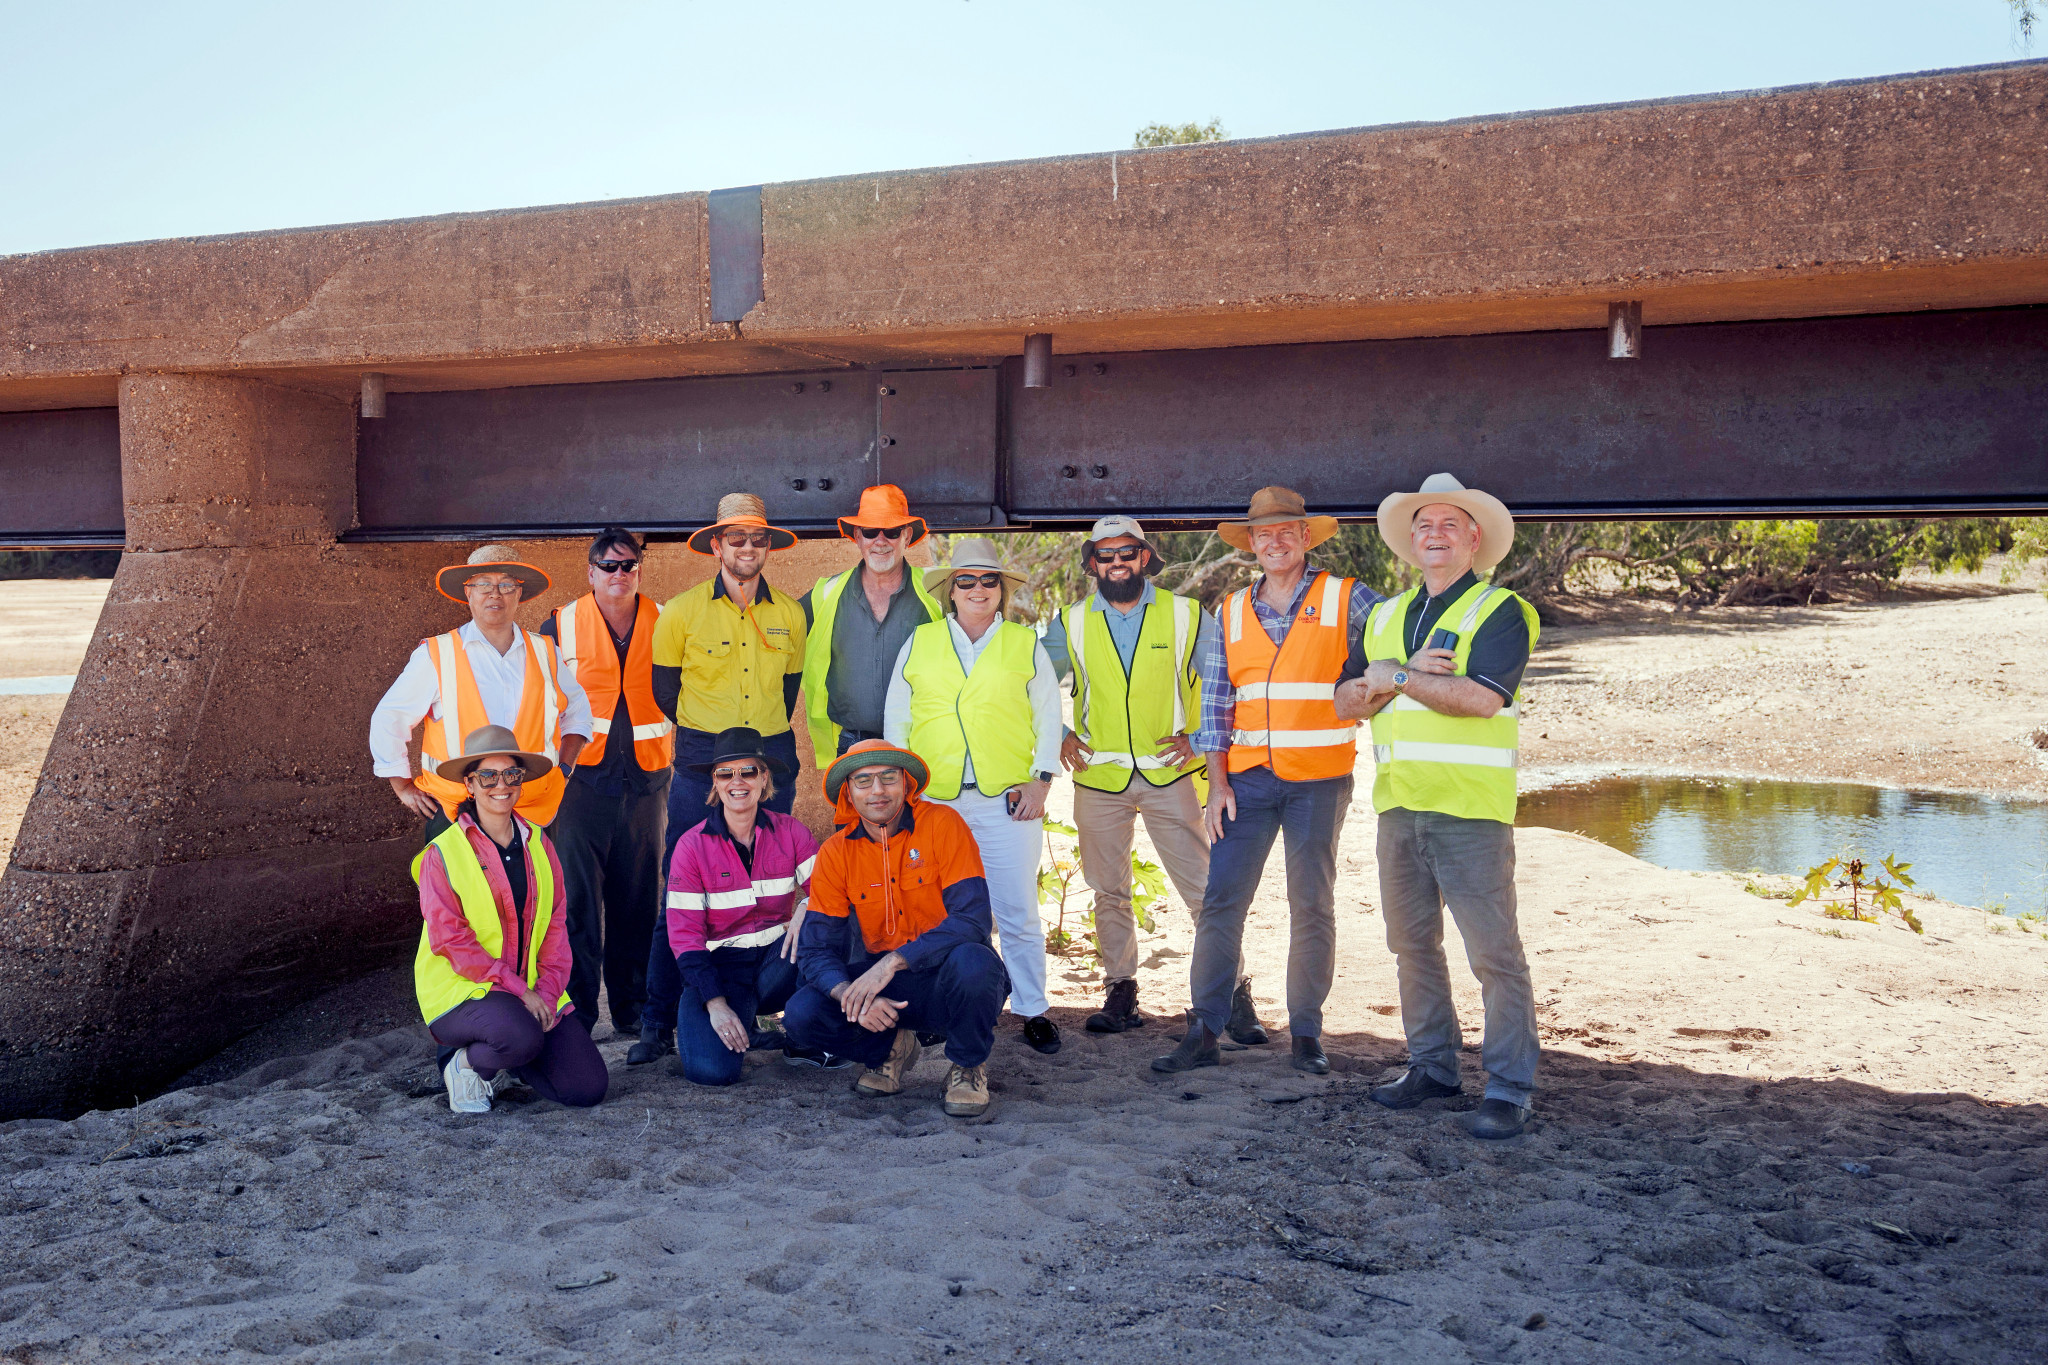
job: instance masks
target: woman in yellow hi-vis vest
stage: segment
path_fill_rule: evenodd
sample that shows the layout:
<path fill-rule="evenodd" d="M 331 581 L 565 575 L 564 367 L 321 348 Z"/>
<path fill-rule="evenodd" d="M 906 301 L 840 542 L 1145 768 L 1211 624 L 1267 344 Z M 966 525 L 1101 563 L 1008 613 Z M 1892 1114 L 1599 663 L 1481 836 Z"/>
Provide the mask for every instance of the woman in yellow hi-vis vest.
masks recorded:
<path fill-rule="evenodd" d="M 489 1112 L 500 1073 L 510 1071 L 550 1100 L 577 1107 L 595 1106 L 609 1087 L 606 1066 L 565 992 L 571 964 L 560 863 L 541 828 L 515 813 L 526 781 L 546 777 L 553 765 L 546 756 L 523 750 L 509 729 L 484 725 L 466 736 L 461 755 L 438 764 L 437 775 L 468 792 L 449 828 L 433 839 L 415 864 L 424 923 L 415 963 L 415 984 L 421 1011 L 437 1044 L 452 1111 L 463 1113 Z"/>
<path fill-rule="evenodd" d="M 1060 1050 L 1060 1032 L 1047 1015 L 1045 947 L 1037 895 L 1045 799 L 1058 764 L 1063 731 L 1058 685 L 1050 659 L 1031 628 L 1003 619 L 1011 594 L 1024 580 L 1004 567 L 991 540 L 970 536 L 955 543 L 951 567 L 927 572 L 928 587 L 947 586 L 948 617 L 917 628 L 899 654 L 885 705 L 885 739 L 918 755 L 930 768 L 924 798 L 950 806 L 965 819 L 979 848 L 1001 956 L 1011 979 L 1010 1009 L 1024 1021 L 1023 1041 L 1044 1054 Z"/>

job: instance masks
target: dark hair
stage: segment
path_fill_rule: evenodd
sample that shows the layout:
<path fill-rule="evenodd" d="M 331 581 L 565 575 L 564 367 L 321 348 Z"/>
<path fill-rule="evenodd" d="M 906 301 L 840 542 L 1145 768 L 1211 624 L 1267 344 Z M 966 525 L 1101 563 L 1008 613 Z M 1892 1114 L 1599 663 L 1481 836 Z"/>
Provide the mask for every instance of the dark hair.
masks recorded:
<path fill-rule="evenodd" d="M 645 557 L 642 544 L 629 529 L 618 526 L 606 526 L 594 539 L 588 551 L 588 562 L 596 563 L 614 549 L 624 549 L 636 560 Z"/>

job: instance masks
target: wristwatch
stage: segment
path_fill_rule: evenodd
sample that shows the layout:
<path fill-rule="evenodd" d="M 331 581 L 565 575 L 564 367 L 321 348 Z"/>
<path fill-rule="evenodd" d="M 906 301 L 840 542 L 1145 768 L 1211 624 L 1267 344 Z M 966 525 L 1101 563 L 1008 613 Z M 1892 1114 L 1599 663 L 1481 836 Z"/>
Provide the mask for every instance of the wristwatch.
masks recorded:
<path fill-rule="evenodd" d="M 1395 689 L 1399 690 L 1405 687 L 1411 675 L 1404 669 L 1399 669 L 1394 672 L 1392 679 Z"/>
<path fill-rule="evenodd" d="M 1034 774 L 1036 780 L 1050 784 L 1054 779 L 1054 774 L 1049 771 L 1039 771 Z"/>

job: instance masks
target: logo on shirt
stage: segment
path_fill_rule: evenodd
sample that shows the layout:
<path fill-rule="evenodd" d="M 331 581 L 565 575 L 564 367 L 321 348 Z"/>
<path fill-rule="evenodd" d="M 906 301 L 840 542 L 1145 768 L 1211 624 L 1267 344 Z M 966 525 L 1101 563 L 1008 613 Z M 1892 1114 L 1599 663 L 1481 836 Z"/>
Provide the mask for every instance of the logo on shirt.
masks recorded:
<path fill-rule="evenodd" d="M 913 846 L 907 851 L 907 860 L 909 864 L 914 866 L 921 864 L 922 860 L 921 850 Z"/>
<path fill-rule="evenodd" d="M 1317 615 L 1317 608 L 1313 605 L 1308 605 L 1303 609 L 1303 613 L 1304 618 L 1312 619 Z"/>

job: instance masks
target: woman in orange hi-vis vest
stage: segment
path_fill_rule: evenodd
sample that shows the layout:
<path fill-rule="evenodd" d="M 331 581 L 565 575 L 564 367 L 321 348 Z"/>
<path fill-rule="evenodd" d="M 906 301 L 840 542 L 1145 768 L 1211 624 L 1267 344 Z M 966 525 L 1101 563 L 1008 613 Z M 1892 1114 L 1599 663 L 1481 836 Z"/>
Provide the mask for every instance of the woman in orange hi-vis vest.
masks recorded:
<path fill-rule="evenodd" d="M 543 826 L 554 818 L 567 775 L 593 731 L 588 700 L 572 670 L 563 669 L 553 640 L 521 629 L 516 621 L 517 606 L 548 589 L 546 573 L 517 560 L 507 546 L 487 545 L 437 574 L 436 586 L 446 598 L 467 604 L 472 619 L 457 629 L 421 642 L 371 716 L 370 743 L 377 776 L 388 779 L 399 801 L 426 819 L 428 840 L 447 828 L 466 793 L 461 785 L 438 777 L 436 765 L 461 754 L 464 737 L 485 724 L 509 728 L 524 749 L 551 757 L 559 766 L 541 782 L 526 784 L 516 810 L 524 819 Z M 422 774 L 414 777 L 407 744 L 422 720 Z"/>

